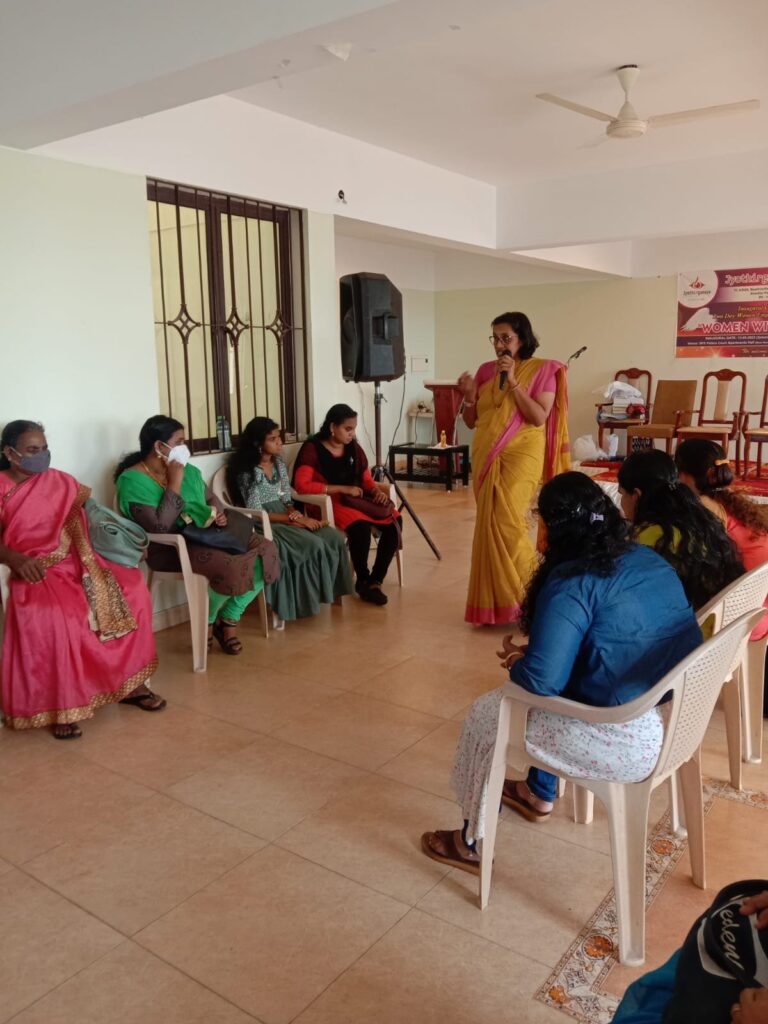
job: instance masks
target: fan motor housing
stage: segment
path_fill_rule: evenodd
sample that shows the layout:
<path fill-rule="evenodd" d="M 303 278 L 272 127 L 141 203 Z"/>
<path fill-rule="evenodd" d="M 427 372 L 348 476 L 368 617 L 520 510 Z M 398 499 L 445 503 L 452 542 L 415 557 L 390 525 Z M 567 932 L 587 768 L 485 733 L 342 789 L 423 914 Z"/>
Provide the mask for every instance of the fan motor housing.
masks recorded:
<path fill-rule="evenodd" d="M 642 136 L 646 133 L 648 126 L 648 121 L 637 118 L 635 119 L 618 119 L 610 122 L 607 126 L 606 133 L 609 137 L 623 139 L 636 138 Z"/>

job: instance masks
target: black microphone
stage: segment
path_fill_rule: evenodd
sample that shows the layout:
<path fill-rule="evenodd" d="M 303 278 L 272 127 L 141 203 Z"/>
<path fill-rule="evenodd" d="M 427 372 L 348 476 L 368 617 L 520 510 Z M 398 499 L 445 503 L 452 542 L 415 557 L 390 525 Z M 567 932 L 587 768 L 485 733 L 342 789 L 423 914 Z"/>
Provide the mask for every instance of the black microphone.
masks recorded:
<path fill-rule="evenodd" d="M 584 345 L 580 349 L 576 351 L 568 358 L 567 362 L 570 363 L 572 360 L 577 359 L 587 350 L 588 346 Z"/>
<path fill-rule="evenodd" d="M 507 371 L 503 370 L 500 374 L 500 388 L 502 391 L 505 387 L 507 379 Z M 505 349 L 498 358 L 505 356 L 510 356 L 511 358 L 512 353 L 507 349 Z"/>

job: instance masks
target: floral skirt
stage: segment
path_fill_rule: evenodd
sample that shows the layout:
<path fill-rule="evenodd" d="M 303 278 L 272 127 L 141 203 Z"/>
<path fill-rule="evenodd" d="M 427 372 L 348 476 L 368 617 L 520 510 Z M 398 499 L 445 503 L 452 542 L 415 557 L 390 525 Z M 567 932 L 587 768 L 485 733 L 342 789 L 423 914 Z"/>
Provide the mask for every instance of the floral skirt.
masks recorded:
<path fill-rule="evenodd" d="M 526 734 L 526 749 L 533 757 L 551 767 L 553 774 L 567 774 L 587 779 L 598 778 L 620 782 L 638 782 L 648 777 L 656 766 L 664 736 L 664 724 L 661 712 L 656 708 L 626 724 L 591 724 L 536 708 L 529 713 Z M 503 693 L 502 688 L 488 692 L 475 701 L 465 719 L 454 759 L 452 784 L 464 817 L 469 822 L 468 834 L 481 839 L 484 834 L 485 812 L 488 779 L 496 737 L 500 704 Z"/>

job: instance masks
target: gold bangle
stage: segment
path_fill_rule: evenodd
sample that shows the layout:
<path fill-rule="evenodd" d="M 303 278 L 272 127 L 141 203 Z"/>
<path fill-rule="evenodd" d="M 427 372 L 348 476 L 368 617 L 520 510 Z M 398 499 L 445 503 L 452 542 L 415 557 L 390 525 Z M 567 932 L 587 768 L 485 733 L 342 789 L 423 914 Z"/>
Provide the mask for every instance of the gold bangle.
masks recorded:
<path fill-rule="evenodd" d="M 520 386 L 520 382 L 518 381 L 513 385 L 509 388 L 513 391 L 518 389 Z"/>

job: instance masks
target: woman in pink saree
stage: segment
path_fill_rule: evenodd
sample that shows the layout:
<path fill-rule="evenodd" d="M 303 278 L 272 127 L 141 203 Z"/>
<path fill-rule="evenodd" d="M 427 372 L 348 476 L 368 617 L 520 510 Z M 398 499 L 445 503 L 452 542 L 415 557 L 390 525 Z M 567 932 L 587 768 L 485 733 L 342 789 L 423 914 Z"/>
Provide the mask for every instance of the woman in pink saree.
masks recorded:
<path fill-rule="evenodd" d="M 479 625 L 511 623 L 519 617 L 521 603 L 535 566 L 536 555 L 529 531 L 529 511 L 540 484 L 570 468 L 567 420 L 567 395 L 565 366 L 557 361 L 534 358 L 538 343 L 526 314 L 511 311 L 493 319 L 491 339 L 497 358 L 480 366 L 474 378 L 465 372 L 458 381 L 464 395 L 463 419 L 467 426 L 475 429 L 472 450 L 473 485 L 477 508 L 465 621 Z"/>
<path fill-rule="evenodd" d="M 68 740 L 82 734 L 77 723 L 92 717 L 99 707 L 119 700 L 150 712 L 163 709 L 166 703 L 145 686 L 157 668 L 150 598 L 141 572 L 106 561 L 91 546 L 84 506 L 91 491 L 66 473 L 49 468 L 50 454 L 41 425 L 28 421 L 14 421 L 6 426 L 0 440 L 0 560 L 11 569 L 10 600 L 5 612 L 1 669 L 2 706 L 6 727 L 19 730 L 51 726 L 55 737 Z"/>

